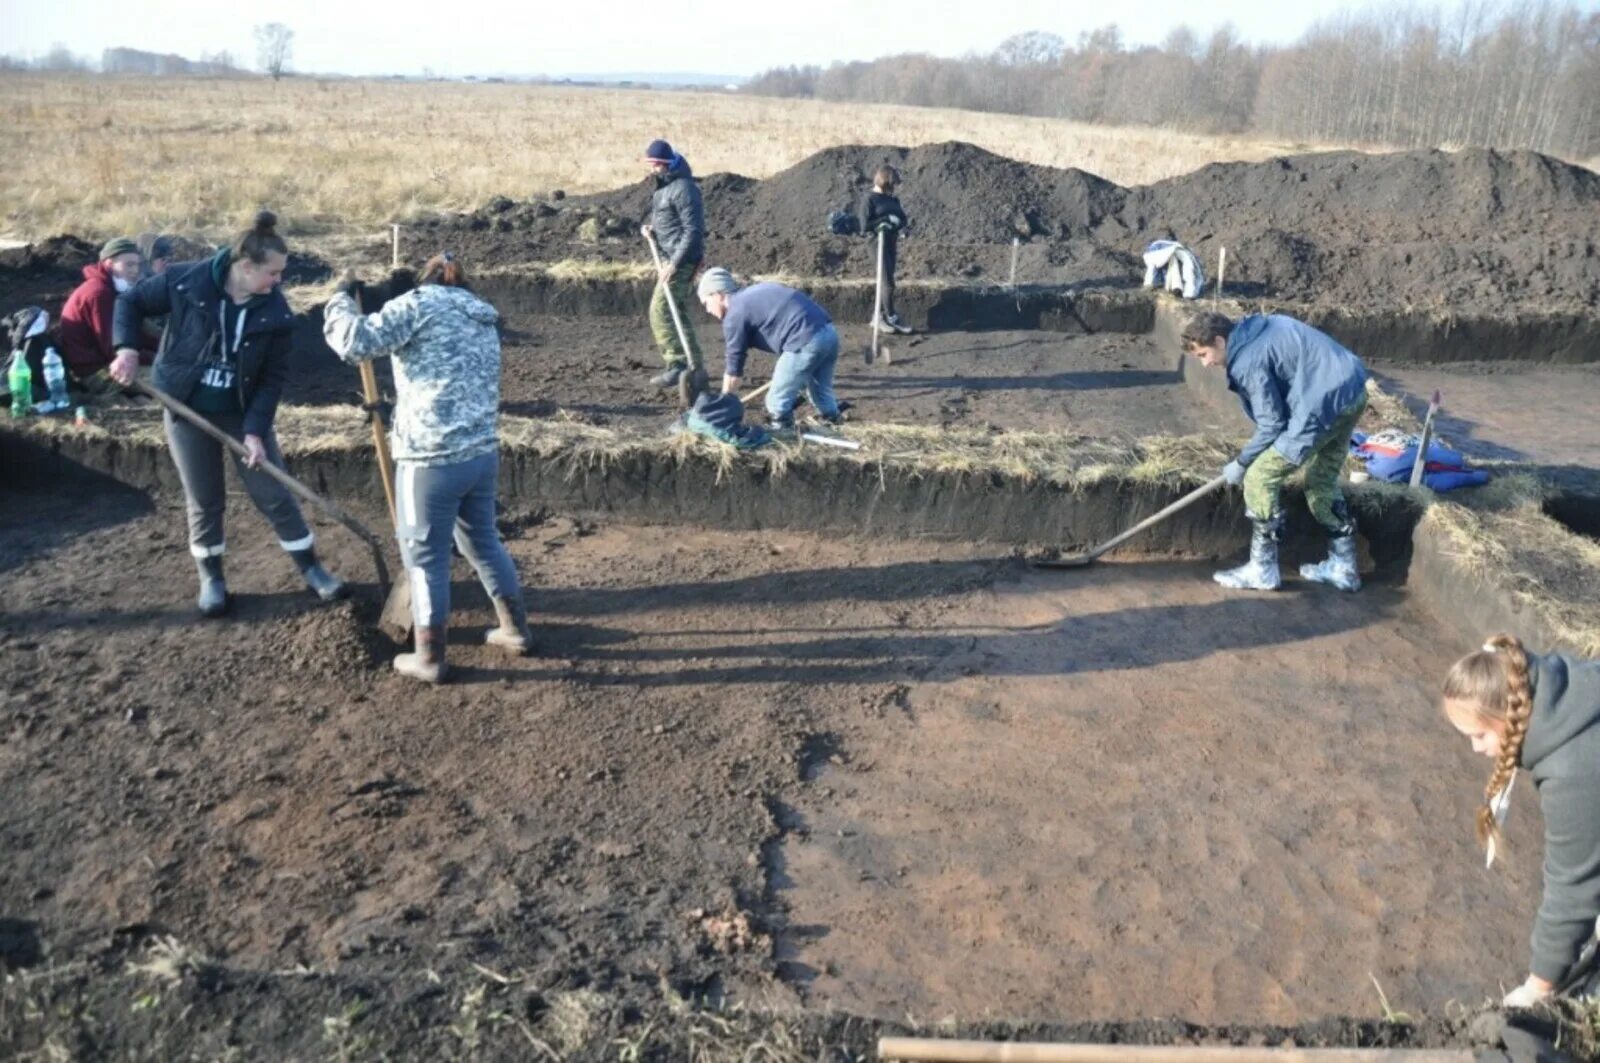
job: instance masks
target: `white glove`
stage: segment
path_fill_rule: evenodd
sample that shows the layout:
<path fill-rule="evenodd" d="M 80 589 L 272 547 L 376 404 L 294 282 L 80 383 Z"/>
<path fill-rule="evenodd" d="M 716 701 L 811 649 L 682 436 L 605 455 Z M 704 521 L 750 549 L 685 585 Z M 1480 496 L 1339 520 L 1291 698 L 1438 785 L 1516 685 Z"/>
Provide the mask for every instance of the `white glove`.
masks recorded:
<path fill-rule="evenodd" d="M 1532 1007 L 1550 997 L 1552 991 L 1543 984 L 1535 985 L 1531 978 L 1507 994 L 1502 1001 L 1503 1007 L 1515 1009 Z"/>
<path fill-rule="evenodd" d="M 1239 461 L 1235 460 L 1229 462 L 1222 471 L 1222 476 L 1228 484 L 1235 486 L 1242 484 L 1247 470 Z"/>

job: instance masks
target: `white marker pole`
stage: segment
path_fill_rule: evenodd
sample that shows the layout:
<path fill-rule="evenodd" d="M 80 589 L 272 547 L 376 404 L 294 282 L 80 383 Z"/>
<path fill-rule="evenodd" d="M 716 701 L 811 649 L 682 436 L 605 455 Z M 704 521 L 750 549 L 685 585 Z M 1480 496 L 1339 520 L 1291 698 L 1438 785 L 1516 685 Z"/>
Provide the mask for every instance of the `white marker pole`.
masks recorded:
<path fill-rule="evenodd" d="M 1012 248 L 1009 287 L 1015 290 L 1018 259 L 1020 247 L 1020 237 L 1013 237 Z"/>
<path fill-rule="evenodd" d="M 1219 251 L 1219 259 L 1217 281 L 1214 296 L 1214 306 L 1220 299 L 1223 288 L 1226 263 L 1226 248 L 1222 247 Z"/>
<path fill-rule="evenodd" d="M 399 224 L 392 224 L 392 268 L 398 269 L 400 265 L 400 230 L 401 228 Z"/>

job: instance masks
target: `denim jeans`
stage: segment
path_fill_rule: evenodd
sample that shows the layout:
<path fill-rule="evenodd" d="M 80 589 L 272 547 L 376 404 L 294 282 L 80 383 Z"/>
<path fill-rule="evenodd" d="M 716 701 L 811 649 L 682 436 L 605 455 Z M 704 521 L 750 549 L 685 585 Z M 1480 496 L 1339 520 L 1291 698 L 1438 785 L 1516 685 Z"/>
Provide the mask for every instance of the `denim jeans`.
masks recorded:
<path fill-rule="evenodd" d="M 832 386 L 840 348 L 839 335 L 831 324 L 821 330 L 798 351 L 784 352 L 780 355 L 773 370 L 772 385 L 766 396 L 766 408 L 773 422 L 785 423 L 791 420 L 802 388 L 806 391 L 813 406 L 823 417 L 837 417 L 840 409 Z"/>
<path fill-rule="evenodd" d="M 475 458 L 447 465 L 428 466 L 403 461 L 396 464 L 396 501 L 400 546 L 411 584 L 414 622 L 418 628 L 445 626 L 450 612 L 451 538 L 472 566 L 491 598 L 520 599 L 522 594 L 514 564 L 501 541 L 494 521 L 499 453 L 490 452 Z"/>

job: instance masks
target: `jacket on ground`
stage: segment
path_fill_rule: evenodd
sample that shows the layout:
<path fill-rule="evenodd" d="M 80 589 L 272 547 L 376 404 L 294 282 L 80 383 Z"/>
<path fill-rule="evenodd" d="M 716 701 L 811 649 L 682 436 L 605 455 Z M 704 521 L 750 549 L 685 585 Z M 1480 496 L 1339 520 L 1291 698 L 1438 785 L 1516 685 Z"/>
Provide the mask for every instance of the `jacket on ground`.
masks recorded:
<path fill-rule="evenodd" d="M 378 314 L 362 315 L 352 295 L 338 294 L 325 307 L 324 335 L 335 354 L 350 364 L 387 355 L 392 357 L 397 396 L 391 443 L 395 459 L 425 465 L 456 464 L 497 450 L 501 357 L 497 310 L 466 289 L 428 283 L 388 302 Z"/>
<path fill-rule="evenodd" d="M 113 322 L 117 297 L 114 280 L 104 261 L 83 267 L 83 281 L 70 295 L 61 312 L 58 330 L 58 350 L 67 368 L 79 379 L 84 379 L 109 366 L 114 359 Z M 142 332 L 137 343 L 128 345 L 140 350 L 142 364 L 151 365 L 156 348 Z"/>
<path fill-rule="evenodd" d="M 181 401 L 189 400 L 208 364 L 218 357 L 223 341 L 221 324 L 223 301 L 229 298 L 223 288 L 230 261 L 228 249 L 221 250 L 212 259 L 170 267 L 165 273 L 143 280 L 130 291 L 117 296 L 112 328 L 115 347 L 138 347 L 145 318 L 167 314 L 167 321 L 152 368 L 155 387 Z M 245 434 L 264 435 L 271 429 L 289 371 L 294 316 L 279 287 L 251 299 L 244 306 L 244 324 L 238 336 L 236 378 Z"/>
<path fill-rule="evenodd" d="M 1226 369 L 1229 388 L 1239 396 L 1246 415 L 1256 424 L 1256 431 L 1237 457 L 1246 467 L 1271 446 L 1293 465 L 1302 464 L 1318 440 L 1364 390 L 1368 374 L 1361 360 L 1331 337 L 1295 319 L 1280 315 L 1252 315 L 1239 321 L 1228 338 Z"/>
<path fill-rule="evenodd" d="M 1532 974 L 1558 983 L 1572 965 L 1600 918 L 1600 663 L 1579 661 L 1563 655 L 1528 656 L 1534 703 L 1520 759 L 1537 786 L 1545 828 L 1544 877 L 1543 897 L 1532 933 Z"/>
<path fill-rule="evenodd" d="M 658 186 L 652 197 L 650 223 L 664 259 L 675 268 L 685 265 L 698 266 L 704 258 L 705 223 L 701 193 L 688 162 L 679 154 L 664 174 L 657 178 Z"/>

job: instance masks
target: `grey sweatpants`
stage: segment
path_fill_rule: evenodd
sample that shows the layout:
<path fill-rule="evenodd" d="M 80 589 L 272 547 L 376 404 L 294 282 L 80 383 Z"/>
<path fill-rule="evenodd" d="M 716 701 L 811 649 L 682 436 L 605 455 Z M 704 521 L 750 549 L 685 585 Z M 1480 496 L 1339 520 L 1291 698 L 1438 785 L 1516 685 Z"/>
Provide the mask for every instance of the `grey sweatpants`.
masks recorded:
<path fill-rule="evenodd" d="M 191 554 L 197 558 L 220 556 L 225 551 L 224 524 L 226 492 L 223 446 L 199 429 L 167 411 L 164 419 L 169 448 L 185 491 Z M 249 469 L 235 456 L 234 465 L 251 500 L 272 525 L 283 549 L 290 551 L 309 549 L 315 541 L 293 494 L 263 471 Z M 236 439 L 243 440 L 242 414 L 206 416 L 214 425 Z M 285 465 L 274 434 L 270 430 L 263 438 L 269 461 L 281 469 Z"/>
<path fill-rule="evenodd" d="M 489 597 L 520 600 L 522 594 L 515 567 L 498 534 L 494 519 L 499 457 L 494 451 L 463 462 L 429 466 L 401 460 L 396 467 L 397 532 L 411 587 L 414 624 L 419 628 L 435 628 L 446 625 L 450 609 L 451 538 L 475 570 Z"/>

